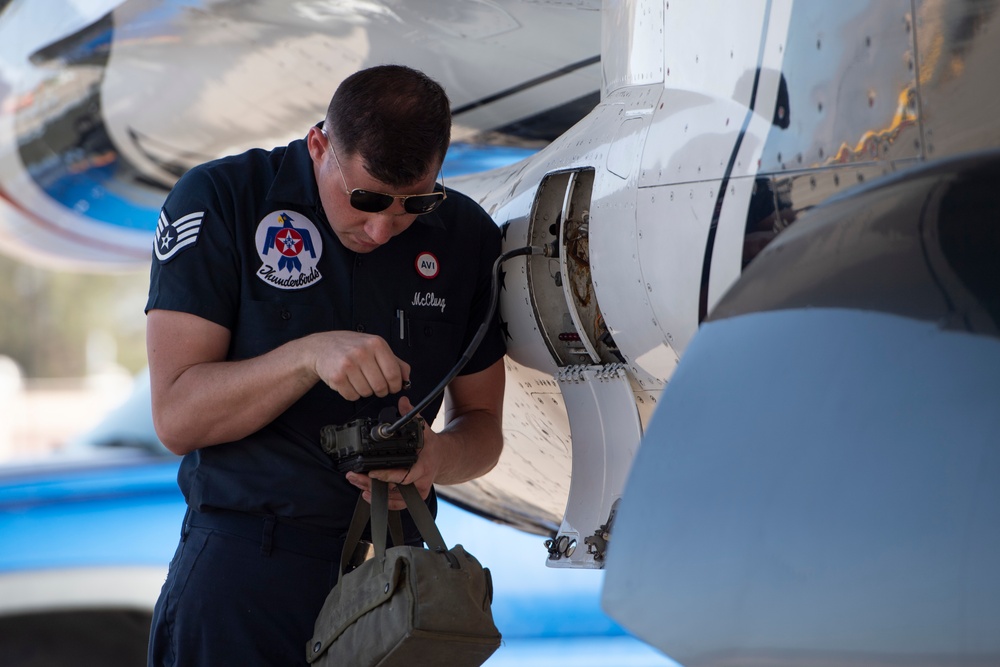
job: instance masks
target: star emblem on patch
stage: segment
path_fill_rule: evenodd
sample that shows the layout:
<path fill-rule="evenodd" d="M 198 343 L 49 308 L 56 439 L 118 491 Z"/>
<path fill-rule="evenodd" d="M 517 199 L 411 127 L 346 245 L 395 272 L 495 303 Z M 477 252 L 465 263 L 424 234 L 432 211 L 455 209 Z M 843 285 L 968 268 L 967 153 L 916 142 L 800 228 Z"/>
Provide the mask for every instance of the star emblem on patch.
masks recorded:
<path fill-rule="evenodd" d="M 305 216 L 288 210 L 271 212 L 259 222 L 255 236 L 255 241 L 262 264 L 257 273 L 258 277 L 274 287 L 281 289 L 302 289 L 323 278 L 317 266 L 322 253 L 322 238 L 315 224 Z"/>
<path fill-rule="evenodd" d="M 154 252 L 159 262 L 165 262 L 171 259 L 180 251 L 195 244 L 198 239 L 204 217 L 204 211 L 190 213 L 174 221 L 170 220 L 165 211 L 161 209 L 154 240 Z"/>

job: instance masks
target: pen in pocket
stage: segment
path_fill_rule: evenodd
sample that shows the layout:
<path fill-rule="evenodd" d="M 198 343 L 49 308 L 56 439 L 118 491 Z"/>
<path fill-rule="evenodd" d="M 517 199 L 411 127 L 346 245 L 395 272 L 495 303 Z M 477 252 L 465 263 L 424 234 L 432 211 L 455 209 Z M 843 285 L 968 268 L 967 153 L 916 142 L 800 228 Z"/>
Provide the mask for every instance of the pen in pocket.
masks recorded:
<path fill-rule="evenodd" d="M 396 318 L 398 326 L 398 331 L 399 339 L 402 343 L 406 341 L 406 328 L 407 324 L 404 311 L 401 309 L 396 309 Z M 403 384 L 403 390 L 408 389 L 412 386 L 410 380 L 405 380 Z"/>
<path fill-rule="evenodd" d="M 396 317 L 398 328 L 398 336 L 400 341 L 406 341 L 407 339 L 406 333 L 407 325 L 405 313 L 402 309 L 397 309 L 396 313 Z"/>

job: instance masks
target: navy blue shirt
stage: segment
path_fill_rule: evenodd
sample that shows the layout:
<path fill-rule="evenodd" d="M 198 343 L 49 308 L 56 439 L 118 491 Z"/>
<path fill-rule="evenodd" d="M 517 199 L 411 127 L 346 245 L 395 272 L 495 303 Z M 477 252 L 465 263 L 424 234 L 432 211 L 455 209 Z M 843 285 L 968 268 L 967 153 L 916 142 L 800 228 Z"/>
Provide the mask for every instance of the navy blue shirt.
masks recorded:
<path fill-rule="evenodd" d="M 478 204 L 453 190 L 435 212 L 421 216 L 405 231 L 371 253 L 361 255 L 345 248 L 330 228 L 323 210 L 305 140 L 269 151 L 257 150 L 200 165 L 183 176 L 165 201 L 156 234 L 147 309 L 183 311 L 220 324 L 232 332 L 228 360 L 250 359 L 310 333 L 334 330 L 362 331 L 385 338 L 397 356 L 410 364 L 412 388 L 405 392 L 414 405 L 425 397 L 455 365 L 484 319 L 490 298 L 492 264 L 500 252 L 500 230 Z M 337 532 L 347 529 L 359 491 L 337 472 L 318 442 L 321 427 L 377 415 L 383 407 L 396 405 L 399 395 L 348 401 L 320 382 L 266 427 L 238 441 L 203 448 L 184 456 L 178 481 L 190 507 L 200 511 L 219 508 L 277 516 Z M 495 316 L 488 333 L 462 374 L 485 370 L 505 354 L 504 342 Z M 422 414 L 431 423 L 442 402 L 439 397 Z"/>

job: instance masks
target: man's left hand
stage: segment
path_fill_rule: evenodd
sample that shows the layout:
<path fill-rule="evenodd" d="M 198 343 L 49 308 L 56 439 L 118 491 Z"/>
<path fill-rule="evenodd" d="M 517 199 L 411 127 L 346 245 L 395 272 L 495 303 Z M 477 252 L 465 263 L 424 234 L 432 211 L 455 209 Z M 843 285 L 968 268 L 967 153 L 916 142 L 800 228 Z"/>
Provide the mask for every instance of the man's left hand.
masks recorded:
<path fill-rule="evenodd" d="M 396 484 L 413 484 L 424 499 L 428 496 L 440 466 L 437 456 L 436 438 L 439 436 L 425 423 L 423 433 L 424 443 L 417 460 L 409 469 L 398 468 L 375 470 L 367 474 L 350 472 L 345 476 L 350 483 L 363 491 L 363 497 L 367 502 L 371 503 L 371 478 L 389 482 L 389 510 L 401 510 L 406 508 L 405 502 L 397 488 Z M 412 405 L 407 397 L 401 397 L 398 406 L 400 414 L 405 414 L 412 410 Z"/>

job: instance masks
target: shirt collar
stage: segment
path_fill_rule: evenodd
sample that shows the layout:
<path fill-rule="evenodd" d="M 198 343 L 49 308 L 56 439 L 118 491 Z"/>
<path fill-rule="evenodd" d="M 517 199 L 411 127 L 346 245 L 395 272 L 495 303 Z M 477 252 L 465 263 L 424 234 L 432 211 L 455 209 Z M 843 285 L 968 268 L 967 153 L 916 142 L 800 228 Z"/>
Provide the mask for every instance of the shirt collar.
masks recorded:
<path fill-rule="evenodd" d="M 312 162 L 305 139 L 299 139 L 290 143 L 286 148 L 275 176 L 267 195 L 267 199 L 279 202 L 294 202 L 313 207 L 320 207 L 321 203 Z"/>

